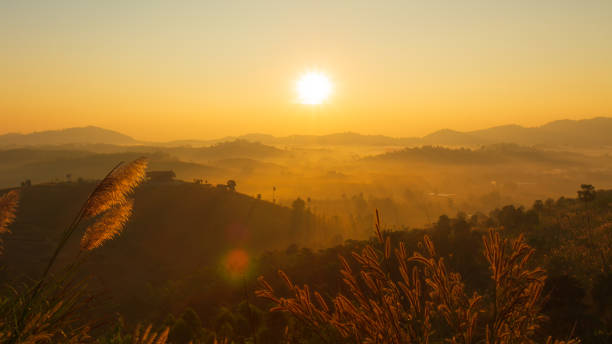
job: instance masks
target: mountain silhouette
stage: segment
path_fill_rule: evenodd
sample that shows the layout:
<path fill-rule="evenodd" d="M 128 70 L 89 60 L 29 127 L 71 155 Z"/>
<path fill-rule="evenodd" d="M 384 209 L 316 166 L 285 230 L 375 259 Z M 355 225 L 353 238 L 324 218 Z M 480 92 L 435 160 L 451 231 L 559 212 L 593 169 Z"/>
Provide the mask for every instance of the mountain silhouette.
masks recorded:
<path fill-rule="evenodd" d="M 380 135 L 366 135 L 350 132 L 321 135 L 295 135 L 280 137 L 262 134 L 249 134 L 232 138 L 244 139 L 274 145 L 318 145 L 373 146 L 403 146 L 426 145 L 477 146 L 504 143 L 512 143 L 522 145 L 568 146 L 579 147 L 595 147 L 612 146 L 612 118 L 606 117 L 599 117 L 591 119 L 575 120 L 558 120 L 534 127 L 526 127 L 514 124 L 493 127 L 485 129 L 464 132 L 448 129 L 442 129 L 421 137 L 401 137 L 397 138 Z"/>
<path fill-rule="evenodd" d="M 0 136 L 0 145 L 26 146 L 41 145 L 83 144 L 106 144 L 123 145 L 134 144 L 139 143 L 131 137 L 118 132 L 93 126 L 79 127 L 55 130 L 36 132 L 25 134 L 11 133 Z"/>
<path fill-rule="evenodd" d="M 421 137 L 393 137 L 381 135 L 366 135 L 352 132 L 336 133 L 321 135 L 303 135 L 275 136 L 266 134 L 254 133 L 237 136 L 228 136 L 217 139 L 205 140 L 180 140 L 165 142 L 143 142 L 118 132 L 92 126 L 59 130 L 36 132 L 28 134 L 10 134 L 0 135 L 0 146 L 22 146 L 76 144 L 96 144 L 129 145 L 144 144 L 152 146 L 179 147 L 192 146 L 207 146 L 230 141 L 244 141 L 257 142 L 268 145 L 325 145 L 348 146 L 403 146 L 426 145 L 473 146 L 503 143 L 512 143 L 522 145 L 569 146 L 578 147 L 599 147 L 612 146 L 612 117 L 598 117 L 584 120 L 560 120 L 534 127 L 528 127 L 512 124 L 465 132 L 448 129 L 442 129 Z"/>

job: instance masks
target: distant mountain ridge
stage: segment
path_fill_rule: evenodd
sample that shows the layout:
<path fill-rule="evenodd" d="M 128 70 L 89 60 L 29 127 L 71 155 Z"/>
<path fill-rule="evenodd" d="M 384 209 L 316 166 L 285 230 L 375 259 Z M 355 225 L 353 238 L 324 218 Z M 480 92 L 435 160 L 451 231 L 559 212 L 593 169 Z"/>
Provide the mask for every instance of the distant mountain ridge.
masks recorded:
<path fill-rule="evenodd" d="M 227 136 L 222 138 L 210 140 L 180 140 L 163 143 L 163 145 L 209 145 L 217 143 L 238 140 L 243 140 L 271 145 L 363 145 L 367 146 L 374 145 L 401 145 L 418 143 L 419 138 L 398 138 L 381 135 L 368 135 L 351 132 L 337 133 L 322 135 L 305 135 L 275 136 L 267 134 L 253 133 L 237 136 Z"/>
<path fill-rule="evenodd" d="M 434 139 L 435 135 L 440 133 L 439 131 L 424 137 L 425 141 L 436 141 L 427 143 L 455 145 L 480 144 L 511 143 L 526 145 L 576 146 L 600 146 L 612 146 L 612 118 L 606 117 L 599 117 L 591 119 L 575 120 L 561 120 L 550 122 L 541 126 L 533 127 L 525 127 L 517 125 L 507 125 L 466 132 L 456 132 L 452 135 L 439 135 Z"/>
<path fill-rule="evenodd" d="M 0 135 L 0 145 L 28 146 L 41 145 L 83 144 L 105 144 L 126 145 L 139 143 L 131 137 L 118 132 L 93 126 L 79 127 L 56 130 L 43 131 L 26 134 L 11 133 Z"/>
<path fill-rule="evenodd" d="M 512 143 L 522 145 L 593 147 L 612 146 L 612 117 L 597 117 L 592 119 L 576 120 L 558 120 L 534 127 L 526 127 L 514 124 L 464 132 L 448 129 L 442 129 L 422 137 L 392 137 L 381 135 L 365 135 L 352 132 L 338 133 L 323 135 L 295 135 L 279 137 L 263 134 L 249 134 L 236 137 L 227 137 L 214 142 L 232 139 L 241 139 L 275 145 L 356 145 L 370 146 L 374 145 L 397 146 L 432 145 L 465 146 L 477 146 L 504 143 Z"/>
<path fill-rule="evenodd" d="M 254 133 L 238 136 L 231 136 L 210 140 L 181 140 L 166 142 L 143 142 L 118 132 L 91 126 L 50 131 L 37 132 L 29 134 L 10 134 L 0 135 L 0 146 L 54 145 L 69 144 L 98 144 L 131 145 L 141 144 L 165 146 L 201 146 L 236 140 L 245 140 L 270 145 L 307 145 L 370 146 L 404 146 L 427 145 L 470 146 L 487 145 L 501 143 L 512 143 L 522 145 L 569 146 L 582 147 L 612 147 L 612 117 L 598 117 L 584 120 L 560 120 L 534 127 L 526 127 L 513 124 L 493 127 L 485 129 L 464 132 L 447 129 L 442 129 L 422 137 L 392 137 L 381 135 L 365 135 L 352 132 L 336 133 L 324 135 L 294 135 L 278 137 L 273 135 Z"/>

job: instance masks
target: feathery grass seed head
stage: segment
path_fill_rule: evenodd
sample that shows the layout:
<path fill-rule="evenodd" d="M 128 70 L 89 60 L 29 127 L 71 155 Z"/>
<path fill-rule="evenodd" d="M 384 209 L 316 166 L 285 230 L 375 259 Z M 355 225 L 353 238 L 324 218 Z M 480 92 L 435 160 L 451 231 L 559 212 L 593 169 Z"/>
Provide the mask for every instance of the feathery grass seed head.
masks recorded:
<path fill-rule="evenodd" d="M 6 233 L 10 232 L 8 227 L 14 220 L 19 201 L 19 193 L 17 190 L 13 190 L 6 193 L 0 197 L 0 234 Z M 0 254 L 2 251 L 2 241 L 0 238 Z"/>
<path fill-rule="evenodd" d="M 8 227 L 14 220 L 19 201 L 19 191 L 15 190 L 11 190 L 0 197 L 0 233 L 9 232 Z"/>
<path fill-rule="evenodd" d="M 101 246 L 104 242 L 113 238 L 119 234 L 129 219 L 131 215 L 133 207 L 133 200 L 129 200 L 109 210 L 87 228 L 81 240 L 81 250 L 92 250 Z"/>
<path fill-rule="evenodd" d="M 147 159 L 143 157 L 135 160 L 128 164 L 122 165 L 111 172 L 99 185 L 87 201 L 83 214 L 83 218 L 87 219 L 92 218 L 116 206 L 121 205 L 127 201 L 126 197 L 145 179 L 145 171 L 147 167 Z"/>

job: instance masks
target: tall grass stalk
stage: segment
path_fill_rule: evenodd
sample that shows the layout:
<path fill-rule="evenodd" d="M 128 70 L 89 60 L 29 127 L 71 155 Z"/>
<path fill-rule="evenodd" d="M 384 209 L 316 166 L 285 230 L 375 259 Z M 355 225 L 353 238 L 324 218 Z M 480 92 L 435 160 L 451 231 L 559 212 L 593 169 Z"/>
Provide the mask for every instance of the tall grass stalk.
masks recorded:
<path fill-rule="evenodd" d="M 354 271 L 346 259 L 340 255 L 341 266 L 340 276 L 348 290 L 347 294 L 339 293 L 329 303 L 316 291 L 312 291 L 308 285 L 300 286 L 294 284 L 284 272 L 279 270 L 279 275 L 293 294 L 289 297 L 278 296 L 272 287 L 263 276 L 259 278 L 261 287 L 255 294 L 272 302 L 273 306 L 270 311 L 288 312 L 327 342 L 345 342 L 390 344 L 444 342 L 455 344 L 483 344 L 535 343 L 536 329 L 544 319 L 540 312 L 542 299 L 541 295 L 546 275 L 541 268 L 528 268 L 534 250 L 528 246 L 522 236 L 514 240 L 501 239 L 499 233 L 493 230 L 483 237 L 484 254 L 489 264 L 491 279 L 495 287 L 494 299 L 489 302 L 476 292 L 468 296 L 460 274 L 448 271 L 443 258 L 438 256 L 432 241 L 427 235 L 420 244 L 421 250 L 409 256 L 402 241 L 395 250 L 395 262 L 400 278 L 392 278 L 386 269 L 391 255 L 391 243 L 380 229 L 380 220 L 377 215 L 376 232 L 379 242 L 383 245 L 382 254 L 368 244 L 360 253 L 353 251 L 352 256 L 359 266 L 359 271 Z M 547 343 L 565 343 L 549 339 Z M 579 342 L 571 339 L 566 344 Z"/>
<path fill-rule="evenodd" d="M 48 280 L 50 272 L 57 260 L 58 256 L 74 233 L 83 221 L 93 219 L 93 222 L 82 239 L 82 248 L 79 252 L 75 261 L 67 267 L 66 272 L 72 274 L 81 261 L 82 253 L 98 247 L 105 241 L 117 235 L 127 220 L 131 212 L 131 200 L 127 197 L 144 178 L 147 164 L 146 158 L 139 158 L 128 164 L 119 163 L 109 172 L 90 194 L 69 226 L 64 231 L 40 278 L 33 289 L 29 292 L 24 301 L 21 313 L 18 317 L 12 334 L 7 343 L 13 344 L 18 342 L 22 333 L 27 325 L 26 320 L 30 314 L 32 305 Z"/>

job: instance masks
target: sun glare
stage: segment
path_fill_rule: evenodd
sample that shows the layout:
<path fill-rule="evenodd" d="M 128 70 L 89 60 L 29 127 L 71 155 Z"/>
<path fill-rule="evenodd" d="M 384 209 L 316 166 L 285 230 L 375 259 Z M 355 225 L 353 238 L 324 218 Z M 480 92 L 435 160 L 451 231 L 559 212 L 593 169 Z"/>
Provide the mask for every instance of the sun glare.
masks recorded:
<path fill-rule="evenodd" d="M 323 103 L 328 98 L 332 91 L 332 84 L 327 76 L 320 72 L 308 72 L 299 78 L 296 87 L 299 102 L 302 104 L 313 105 L 317 105 Z"/>

